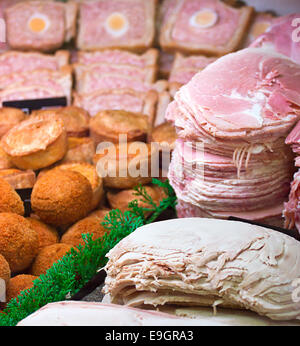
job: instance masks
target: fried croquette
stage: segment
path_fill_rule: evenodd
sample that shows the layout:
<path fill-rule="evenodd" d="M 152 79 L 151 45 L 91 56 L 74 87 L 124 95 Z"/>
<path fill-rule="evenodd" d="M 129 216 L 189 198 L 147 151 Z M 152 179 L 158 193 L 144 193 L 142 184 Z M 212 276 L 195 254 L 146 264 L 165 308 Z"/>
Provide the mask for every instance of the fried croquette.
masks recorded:
<path fill-rule="evenodd" d="M 109 191 L 107 194 L 107 198 L 111 208 L 114 209 L 118 209 L 122 211 L 123 212 L 127 210 L 129 210 L 128 206 L 131 201 L 137 200 L 140 207 L 147 208 L 151 208 L 152 206 L 148 203 L 144 202 L 142 197 L 141 196 L 137 196 L 135 195 L 136 191 L 132 189 L 127 189 L 129 190 L 115 191 Z M 152 199 L 156 205 L 159 205 L 161 199 L 161 195 L 159 191 L 159 190 L 152 186 L 145 186 L 145 189 L 147 193 Z"/>
<path fill-rule="evenodd" d="M 7 288 L 9 283 L 11 275 L 11 271 L 8 263 L 6 259 L 0 253 L 0 278 L 4 280 Z"/>
<path fill-rule="evenodd" d="M 10 279 L 9 283 L 7 287 L 6 298 L 7 302 L 8 302 L 12 299 L 18 297 L 22 291 L 27 290 L 33 287 L 34 282 L 32 282 L 38 278 L 39 277 L 30 275 L 20 274 Z"/>
<path fill-rule="evenodd" d="M 92 238 L 94 240 L 103 237 L 106 232 L 105 228 L 101 225 L 102 219 L 96 216 L 94 217 L 89 216 L 81 220 L 76 223 L 65 232 L 61 239 L 61 243 L 69 244 L 73 246 L 78 246 L 79 244 L 84 245 L 84 241 L 83 240 L 82 235 L 88 233 L 93 235 Z"/>
<path fill-rule="evenodd" d="M 86 177 L 90 183 L 93 191 L 93 196 L 91 204 L 91 210 L 95 209 L 100 203 L 104 195 L 103 182 L 102 178 L 98 176 L 95 166 L 87 163 L 70 163 L 66 164 L 62 164 L 52 169 L 54 170 L 58 170 L 57 169 L 74 171 L 79 173 Z"/>
<path fill-rule="evenodd" d="M 28 268 L 37 254 L 39 246 L 38 236 L 37 232 L 30 227 L 30 223 L 23 217 L 19 215 L 11 213 L 0 213 L 0 252 L 5 258 L 9 264 L 12 273 L 19 272 Z"/>
<path fill-rule="evenodd" d="M 24 205 L 20 197 L 13 188 L 8 182 L 1 178 L 0 179 L 0 213 L 8 212 L 13 213 L 15 213 L 19 215 L 24 215 Z"/>
<path fill-rule="evenodd" d="M 111 209 L 110 209 L 102 208 L 104 209 L 99 209 L 94 211 L 87 216 L 90 217 L 95 217 L 100 219 L 103 220 L 105 216 L 109 213 Z"/>
<path fill-rule="evenodd" d="M 86 216 L 90 212 L 93 193 L 91 185 L 87 178 L 78 172 L 67 170 L 56 169 L 49 171 L 39 178 L 34 187 L 31 196 L 31 203 L 33 212 L 45 223 L 56 226 L 64 226 L 72 224 Z"/>
<path fill-rule="evenodd" d="M 48 269 L 52 267 L 53 264 L 59 260 L 67 253 L 71 250 L 72 246 L 68 244 L 60 243 L 56 244 L 55 244 L 44 247 L 38 254 L 35 259 L 32 265 L 31 270 L 31 274 L 37 276 L 39 276 L 46 273 Z"/>
<path fill-rule="evenodd" d="M 7 153 L 11 162 L 18 168 L 26 170 L 27 169 L 37 170 L 49 166 L 63 158 L 67 151 L 67 136 L 63 121 L 55 113 L 51 115 L 48 114 L 36 116 L 32 116 L 25 120 L 15 126 L 3 136 L 1 141 L 3 150 Z"/>
<path fill-rule="evenodd" d="M 41 221 L 36 219 L 36 218 L 29 217 L 27 218 L 26 218 L 29 222 L 32 229 L 33 229 L 37 232 L 39 240 L 39 250 L 49 245 L 51 245 L 59 242 L 59 236 L 58 231 L 54 228 L 48 225 L 47 225 Z"/>

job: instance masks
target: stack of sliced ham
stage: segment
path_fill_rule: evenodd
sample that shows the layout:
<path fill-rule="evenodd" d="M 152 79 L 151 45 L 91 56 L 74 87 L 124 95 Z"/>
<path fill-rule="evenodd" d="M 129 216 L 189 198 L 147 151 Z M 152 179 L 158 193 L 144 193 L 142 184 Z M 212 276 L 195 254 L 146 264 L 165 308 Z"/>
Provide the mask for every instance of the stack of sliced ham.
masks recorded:
<path fill-rule="evenodd" d="M 154 119 L 155 109 L 159 94 L 164 92 L 169 84 L 165 81 L 159 81 L 155 82 L 157 70 L 158 50 L 152 49 L 141 55 L 119 50 L 108 50 L 93 52 L 78 52 L 78 61 L 74 64 L 74 68 L 76 76 L 76 91 L 74 94 L 74 105 L 85 108 L 92 116 L 96 115 L 99 111 L 107 109 L 121 110 L 143 113 L 149 115 L 152 123 Z"/>
<path fill-rule="evenodd" d="M 56 52 L 54 56 L 40 53 L 9 51 L 0 55 L 0 104 L 6 101 L 13 101 L 29 99 L 35 99 L 66 96 L 69 105 L 71 101 L 72 79 L 72 70 L 69 64 L 69 52 L 61 50 Z"/>
<path fill-rule="evenodd" d="M 281 219 L 283 203 L 287 197 L 293 170 L 293 155 L 284 140 L 299 118 L 300 94 L 300 86 L 299 82 L 300 66 L 281 54 L 266 48 L 249 48 L 222 57 L 195 76 L 187 85 L 183 86 L 175 96 L 175 100 L 167 109 L 167 119 L 174 122 L 179 136 L 169 172 L 169 178 L 179 198 L 178 216 L 211 216 L 218 217 L 237 216 L 251 219 L 266 220 L 277 215 Z"/>

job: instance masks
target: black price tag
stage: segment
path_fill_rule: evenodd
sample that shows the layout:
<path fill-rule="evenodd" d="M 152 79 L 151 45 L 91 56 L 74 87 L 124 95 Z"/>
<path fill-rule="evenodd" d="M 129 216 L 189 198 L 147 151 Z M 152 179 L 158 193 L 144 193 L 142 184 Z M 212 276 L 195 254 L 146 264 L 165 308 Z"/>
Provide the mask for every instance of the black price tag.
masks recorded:
<path fill-rule="evenodd" d="M 67 98 L 65 97 L 57 97 L 53 98 L 49 98 L 39 99 L 28 100 L 8 101 L 4 101 L 3 103 L 3 107 L 9 107 L 21 109 L 24 112 L 28 114 L 35 110 L 60 107 L 66 107 L 67 105 Z"/>

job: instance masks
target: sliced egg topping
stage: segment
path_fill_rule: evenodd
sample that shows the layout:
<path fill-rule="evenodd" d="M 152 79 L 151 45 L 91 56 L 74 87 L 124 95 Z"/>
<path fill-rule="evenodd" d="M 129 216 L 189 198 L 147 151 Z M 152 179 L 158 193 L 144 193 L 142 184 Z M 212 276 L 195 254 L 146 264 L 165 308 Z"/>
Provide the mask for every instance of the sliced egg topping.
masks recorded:
<path fill-rule="evenodd" d="M 267 30 L 271 25 L 270 23 L 266 22 L 258 22 L 253 25 L 251 32 L 252 37 L 255 38 L 256 38 L 267 31 Z"/>
<path fill-rule="evenodd" d="M 108 33 L 115 37 L 119 37 L 125 34 L 127 31 L 129 27 L 128 21 L 126 17 L 121 13 L 115 12 L 110 15 L 106 20 L 105 24 L 105 28 Z"/>
<path fill-rule="evenodd" d="M 207 28 L 211 27 L 215 25 L 218 19 L 218 14 L 214 11 L 210 9 L 203 9 L 203 10 L 196 12 L 190 19 L 190 25 L 197 28 Z"/>
<path fill-rule="evenodd" d="M 42 14 L 35 14 L 29 19 L 28 24 L 29 29 L 34 33 L 41 33 L 47 30 L 50 24 L 48 17 Z"/>

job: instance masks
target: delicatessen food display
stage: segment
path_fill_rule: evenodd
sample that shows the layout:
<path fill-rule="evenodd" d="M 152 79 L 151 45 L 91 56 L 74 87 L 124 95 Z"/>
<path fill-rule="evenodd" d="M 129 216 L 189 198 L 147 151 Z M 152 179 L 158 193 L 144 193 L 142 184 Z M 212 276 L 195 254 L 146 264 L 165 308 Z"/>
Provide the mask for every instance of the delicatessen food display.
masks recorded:
<path fill-rule="evenodd" d="M 255 326 L 300 325 L 300 175 L 299 170 L 300 116 L 300 5 L 296 0 L 292 11 L 265 0 L 260 8 L 251 1 L 204 0 L 4 0 L 0 2 L 0 21 L 6 29 L 0 48 L 0 326 L 90 325 L 103 326 L 221 326 L 240 325 Z"/>

